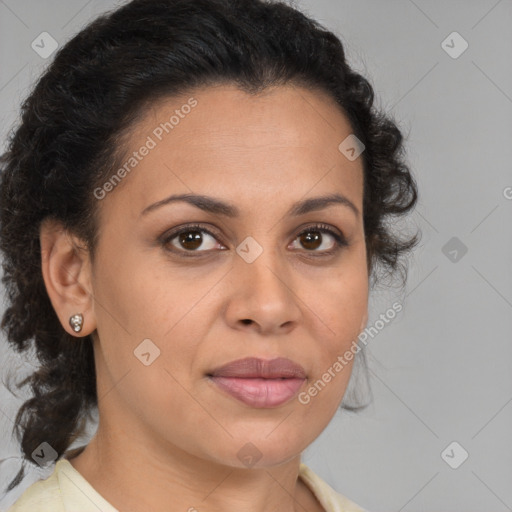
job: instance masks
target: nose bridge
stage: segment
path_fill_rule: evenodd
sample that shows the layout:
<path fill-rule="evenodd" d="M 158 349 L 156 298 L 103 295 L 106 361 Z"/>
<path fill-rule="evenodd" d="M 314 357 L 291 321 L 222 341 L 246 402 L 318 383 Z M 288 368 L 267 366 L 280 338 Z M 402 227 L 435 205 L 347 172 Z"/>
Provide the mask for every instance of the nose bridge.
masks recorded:
<path fill-rule="evenodd" d="M 291 290 L 292 283 L 290 274 L 286 269 L 285 254 L 277 247 L 271 232 L 264 235 L 249 236 L 239 244 L 236 250 L 238 257 L 234 268 L 239 272 L 238 277 L 249 289 L 251 297 L 257 295 L 262 300 L 273 302 L 286 302 L 291 301 L 294 295 Z"/>
<path fill-rule="evenodd" d="M 265 236 L 261 235 L 256 235 L 257 239 L 252 236 L 248 236 L 240 243 L 236 249 L 239 260 L 237 263 L 241 268 L 241 275 L 249 277 L 253 284 L 258 283 L 273 286 L 274 281 L 278 282 L 280 287 L 284 285 L 279 278 L 279 272 L 283 273 L 283 265 L 281 265 L 280 260 L 283 256 L 275 246 L 270 233 Z"/>

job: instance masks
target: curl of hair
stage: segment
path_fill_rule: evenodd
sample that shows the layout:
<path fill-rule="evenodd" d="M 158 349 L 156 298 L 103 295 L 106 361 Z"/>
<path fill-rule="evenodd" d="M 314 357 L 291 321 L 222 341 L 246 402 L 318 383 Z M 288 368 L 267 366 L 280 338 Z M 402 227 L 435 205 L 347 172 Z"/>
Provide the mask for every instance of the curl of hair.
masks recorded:
<path fill-rule="evenodd" d="M 25 460 L 34 463 L 31 454 L 45 440 L 61 455 L 83 431 L 87 415 L 97 406 L 96 379 L 91 335 L 80 338 L 72 337 L 62 327 L 48 297 L 41 272 L 40 224 L 46 218 L 53 218 L 83 239 L 93 258 L 99 232 L 93 190 L 107 180 L 120 161 L 124 136 L 153 101 L 187 92 L 197 87 L 230 83 L 253 95 L 268 87 L 290 84 L 326 92 L 347 116 L 356 136 L 366 145 L 362 156 L 364 171 L 363 211 L 368 270 L 375 276 L 378 269 L 390 272 L 406 269 L 400 258 L 417 243 L 417 235 L 402 239 L 389 228 L 390 220 L 410 212 L 417 201 L 417 187 L 403 157 L 402 134 L 392 119 L 374 108 L 374 93 L 369 81 L 349 67 L 341 41 L 318 23 L 284 2 L 265 0 L 135 0 L 94 20 L 62 47 L 21 106 L 21 124 L 10 134 L 7 151 L 0 157 L 0 249 L 3 254 L 3 277 L 8 303 L 1 325 L 11 346 L 19 353 L 34 347 L 40 367 L 17 386 L 30 385 L 34 397 L 24 402 L 17 414 L 14 428 L 23 453 L 23 467 L 6 490 L 11 491 L 23 478 Z"/>

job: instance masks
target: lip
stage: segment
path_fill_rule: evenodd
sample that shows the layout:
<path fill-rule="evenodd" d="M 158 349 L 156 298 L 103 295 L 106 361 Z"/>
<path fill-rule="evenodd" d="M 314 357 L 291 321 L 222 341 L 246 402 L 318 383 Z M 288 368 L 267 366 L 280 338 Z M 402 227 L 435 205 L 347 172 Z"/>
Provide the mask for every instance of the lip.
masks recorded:
<path fill-rule="evenodd" d="M 306 379 L 306 373 L 303 367 L 287 358 L 277 358 L 270 360 L 250 357 L 231 362 L 214 370 L 208 374 L 209 379 L 220 389 L 247 405 L 257 408 L 267 408 L 276 407 L 287 402 L 295 396 Z"/>
<path fill-rule="evenodd" d="M 288 378 L 298 378 L 302 379 L 306 378 L 306 373 L 303 367 L 289 359 L 281 357 L 269 360 L 253 357 L 246 358 L 233 361 L 212 371 L 210 375 L 217 377 L 261 378 L 267 379 Z"/>

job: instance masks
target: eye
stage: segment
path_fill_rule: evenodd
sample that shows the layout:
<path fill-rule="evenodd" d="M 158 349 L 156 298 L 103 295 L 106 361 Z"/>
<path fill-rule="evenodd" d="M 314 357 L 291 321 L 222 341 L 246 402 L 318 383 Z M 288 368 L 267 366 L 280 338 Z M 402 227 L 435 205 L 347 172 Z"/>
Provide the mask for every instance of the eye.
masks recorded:
<path fill-rule="evenodd" d="M 201 225 L 189 225 L 173 231 L 161 241 L 164 246 L 170 245 L 175 248 L 170 250 L 178 252 L 185 256 L 193 256 L 193 254 L 187 254 L 185 253 L 206 252 L 215 248 L 216 235 Z"/>
<path fill-rule="evenodd" d="M 177 253 L 181 256 L 188 257 L 201 256 L 194 253 L 206 253 L 214 250 L 219 236 L 203 226 L 198 224 L 185 226 L 174 230 L 160 238 L 161 242 L 164 247 L 173 252 Z M 343 235 L 322 223 L 304 228 L 296 237 L 294 241 L 298 240 L 301 246 L 316 256 L 328 256 L 334 254 L 343 247 L 349 245 L 347 241 Z M 220 243 L 220 250 L 228 249 Z M 331 239 L 330 243 L 326 242 L 325 235 L 328 235 L 327 240 Z"/>
<path fill-rule="evenodd" d="M 309 252 L 322 253 L 318 255 L 330 255 L 338 251 L 341 247 L 348 246 L 348 242 L 343 235 L 323 224 L 317 224 L 306 228 L 297 235 L 298 242 Z M 325 243 L 324 236 L 326 234 L 335 242 Z"/>

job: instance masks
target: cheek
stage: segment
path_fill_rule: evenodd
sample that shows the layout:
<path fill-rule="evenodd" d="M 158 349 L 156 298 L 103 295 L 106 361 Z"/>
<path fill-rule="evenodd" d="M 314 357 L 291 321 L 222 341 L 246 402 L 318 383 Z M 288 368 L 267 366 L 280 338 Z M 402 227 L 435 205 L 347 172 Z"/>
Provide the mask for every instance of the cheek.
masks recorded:
<path fill-rule="evenodd" d="M 145 253 L 131 248 L 128 244 L 122 245 L 121 239 L 117 244 L 113 242 L 109 247 L 102 252 L 98 264 L 98 270 L 94 285 L 95 297 L 98 303 L 98 323 L 111 324 L 112 329 L 130 337 L 134 341 L 154 337 L 160 339 L 184 313 L 185 303 L 189 302 L 183 297 L 179 282 L 173 281 L 171 287 L 168 279 L 161 275 L 161 269 L 153 264 Z M 113 253 L 112 247 L 116 247 L 117 257 Z"/>
<path fill-rule="evenodd" d="M 98 270 L 94 285 L 96 303 L 95 308 L 98 333 L 101 345 L 101 354 L 98 378 L 101 388 L 98 393 L 120 402 L 111 408 L 117 411 L 125 408 L 157 425 L 162 423 L 162 432 L 169 428 L 168 417 L 182 420 L 199 413 L 186 390 L 191 386 L 185 377 L 191 373 L 197 348 L 193 341 L 201 334 L 191 332 L 191 317 L 198 314 L 201 304 L 192 307 L 199 302 L 205 291 L 190 284 L 189 279 L 182 273 L 171 280 L 162 276 L 162 271 L 139 254 L 125 248 L 123 258 L 116 260 L 104 253 L 98 263 Z M 110 392 L 115 387 L 116 393 Z"/>
<path fill-rule="evenodd" d="M 323 354 L 331 356 L 342 349 L 359 335 L 366 316 L 368 305 L 368 279 L 366 267 L 362 265 L 341 268 L 338 272 L 333 272 L 328 279 L 322 280 L 321 286 L 317 286 L 315 294 L 308 293 L 308 303 L 317 319 L 319 327 L 326 335 L 322 339 Z"/>
<path fill-rule="evenodd" d="M 361 326 L 366 317 L 368 295 L 364 280 L 353 280 L 352 286 L 347 285 L 341 294 L 338 286 L 334 291 L 329 287 L 324 288 L 323 299 L 323 312 L 319 315 L 322 319 L 316 338 L 316 344 L 312 369 L 311 377 L 303 393 L 298 397 L 300 403 L 306 407 L 313 417 L 317 417 L 322 424 L 328 421 L 336 412 L 345 393 L 351 374 L 356 353 L 360 350 L 357 344 L 358 336 L 362 330 Z"/>
<path fill-rule="evenodd" d="M 168 271 L 164 264 L 157 264 L 143 253 L 124 247 L 119 250 L 124 254 L 122 259 L 110 259 L 106 251 L 99 263 L 95 286 L 97 326 L 105 361 L 113 378 L 121 376 L 127 371 L 131 370 L 130 380 L 135 381 L 141 371 L 140 389 L 159 391 L 172 388 L 176 383 L 165 370 L 183 381 L 182 376 L 190 373 L 199 342 L 205 335 L 208 301 L 204 300 L 205 290 L 214 286 L 218 277 L 206 276 L 199 283 L 185 271 Z M 153 361 L 146 367 L 143 362 L 144 357 L 146 362 Z"/>
<path fill-rule="evenodd" d="M 316 389 L 311 389 L 310 397 L 312 408 L 325 407 L 333 412 L 341 400 L 349 380 L 354 360 L 354 355 L 358 350 L 357 345 L 358 337 L 364 327 L 368 308 L 368 278 L 365 264 L 359 264 L 363 259 L 355 259 L 356 265 L 342 267 L 319 287 L 316 295 L 309 295 L 308 303 L 313 311 L 312 317 L 316 323 L 316 344 L 313 368 L 313 376 L 311 384 Z M 316 395 L 322 395 L 317 400 Z"/>

